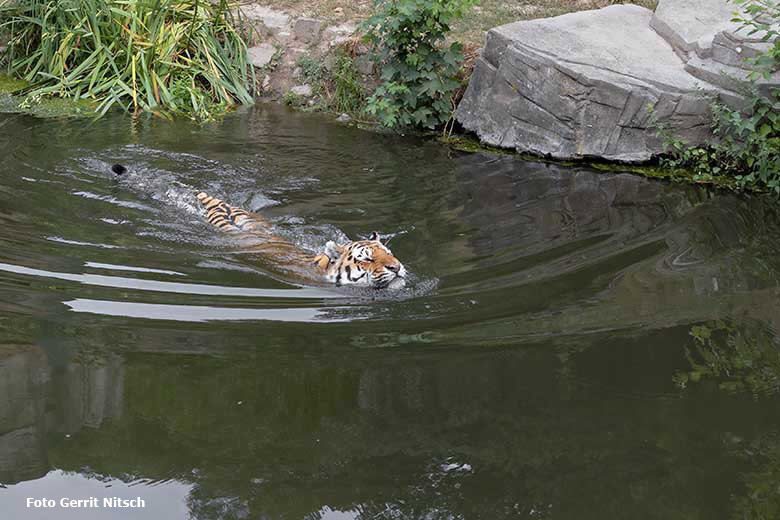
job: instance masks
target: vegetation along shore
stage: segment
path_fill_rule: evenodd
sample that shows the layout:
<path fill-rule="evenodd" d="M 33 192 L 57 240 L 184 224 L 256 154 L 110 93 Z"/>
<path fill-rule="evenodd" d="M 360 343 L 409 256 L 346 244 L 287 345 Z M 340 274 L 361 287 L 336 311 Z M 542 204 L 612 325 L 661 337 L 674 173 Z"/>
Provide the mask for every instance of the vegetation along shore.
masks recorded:
<path fill-rule="evenodd" d="M 5 94 L 2 109 L 49 113 L 43 107 L 58 107 L 50 113 L 102 114 L 111 109 L 204 121 L 220 116 L 238 104 L 251 104 L 256 98 L 283 102 L 297 109 L 330 112 L 342 122 L 387 127 L 397 131 L 431 132 L 457 148 L 472 150 L 493 142 L 473 140 L 453 117 L 484 45 L 485 31 L 505 24 L 603 8 L 619 2 L 604 0 L 540 0 L 508 3 L 497 0 L 369 0 L 355 2 L 282 0 L 260 3 L 207 2 L 163 0 L 156 3 L 86 0 L 54 3 L 30 0 L 0 2 L 0 50 L 6 76 L 0 87 Z M 717 137 L 704 143 L 689 142 L 659 121 L 655 130 L 665 149 L 644 166 L 618 166 L 646 175 L 744 190 L 780 193 L 780 114 L 776 90 L 759 87 L 780 67 L 777 21 L 780 17 L 780 1 L 735 0 L 729 5 L 741 30 L 754 36 L 760 50 L 744 58 L 751 68 L 743 103 L 736 105 L 714 98 L 710 102 L 711 133 Z M 639 0 L 642 9 L 655 10 L 656 1 Z"/>

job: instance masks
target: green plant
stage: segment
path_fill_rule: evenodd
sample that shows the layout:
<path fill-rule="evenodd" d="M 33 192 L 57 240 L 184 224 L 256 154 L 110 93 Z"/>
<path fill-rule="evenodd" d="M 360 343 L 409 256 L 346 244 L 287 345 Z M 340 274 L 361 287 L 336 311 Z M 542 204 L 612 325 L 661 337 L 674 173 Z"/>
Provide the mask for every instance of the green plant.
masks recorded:
<path fill-rule="evenodd" d="M 261 70 L 265 72 L 273 72 L 278 66 L 285 51 L 284 48 L 278 45 L 275 45 L 275 50 L 268 64 L 264 66 Z"/>
<path fill-rule="evenodd" d="M 333 88 L 333 95 L 331 99 L 331 108 L 335 111 L 358 115 L 365 110 L 367 96 L 365 87 L 360 74 L 356 68 L 354 62 L 351 57 L 343 53 L 338 53 L 336 57 L 331 76 L 331 84 Z"/>
<path fill-rule="evenodd" d="M 327 76 L 327 70 L 322 59 L 318 59 L 311 55 L 307 54 L 302 54 L 297 61 L 297 65 L 300 70 L 299 77 L 302 81 L 312 84 L 316 84 L 325 80 Z"/>
<path fill-rule="evenodd" d="M 776 22 L 780 19 L 780 3 L 776 0 L 733 0 L 736 5 L 742 9 L 735 14 L 733 21 L 741 24 L 742 28 L 747 30 L 747 36 L 759 35 L 762 41 L 769 44 L 769 48 L 765 51 L 750 59 L 755 68 L 752 77 L 763 76 L 768 78 L 771 72 L 777 70 L 780 63 L 780 44 L 778 26 Z"/>
<path fill-rule="evenodd" d="M 320 109 L 334 112 L 351 114 L 355 118 L 360 117 L 365 110 L 367 95 L 360 73 L 356 69 L 353 59 L 344 51 L 340 49 L 333 52 L 330 56 L 319 59 L 309 55 L 304 55 L 300 57 L 297 64 L 301 70 L 300 75 L 301 79 L 312 86 L 314 92 L 320 99 Z M 330 66 L 325 65 L 329 60 Z"/>
<path fill-rule="evenodd" d="M 234 27 L 231 5 L 225 0 L 214 3 L 203 0 L 69 0 L 60 2 L 51 0 L 13 0 L 0 3 L 1 28 L 9 34 L 8 72 L 31 82 L 27 94 L 33 96 L 55 95 L 68 98 L 97 100 L 101 115 L 115 105 L 131 111 L 144 110 L 163 114 L 184 113 L 196 119 L 204 119 L 232 104 L 253 102 L 248 86 L 253 80 L 251 67 L 247 65 L 245 43 Z"/>
<path fill-rule="evenodd" d="M 7 52 L 6 54 L 8 37 L 5 33 L 4 29 L 0 26 L 0 66 L 4 66 L 6 64 L 6 60 Z"/>
<path fill-rule="evenodd" d="M 287 91 L 283 96 L 282 100 L 285 105 L 293 107 L 299 107 L 303 105 L 304 101 L 303 97 L 291 91 Z"/>
<path fill-rule="evenodd" d="M 745 90 L 746 105 L 740 110 L 716 101 L 712 103 L 712 130 L 717 140 L 706 146 L 692 147 L 673 137 L 662 128 L 659 132 L 665 139 L 669 155 L 663 161 L 663 165 L 673 168 L 691 169 L 699 180 L 708 180 L 716 176 L 726 176 L 734 179 L 738 187 L 768 190 L 780 196 L 780 90 L 771 88 L 769 92 L 760 92 L 757 82 L 758 77 L 767 77 L 780 66 L 780 34 L 775 28 L 780 18 L 780 0 L 734 0 L 743 10 L 732 20 L 742 24 L 748 35 L 760 34 L 763 41 L 769 44 L 768 50 L 750 59 L 753 71 L 749 76 L 749 83 Z"/>
<path fill-rule="evenodd" d="M 367 40 L 378 48 L 378 60 L 381 68 L 380 85 L 369 99 L 367 110 L 388 127 L 414 126 L 434 128 L 448 121 L 454 108 L 453 95 L 459 86 L 457 75 L 463 56 L 462 45 L 456 42 L 446 45 L 445 39 L 453 23 L 464 16 L 467 9 L 476 4 L 476 0 L 375 0 L 376 13 L 362 24 Z"/>

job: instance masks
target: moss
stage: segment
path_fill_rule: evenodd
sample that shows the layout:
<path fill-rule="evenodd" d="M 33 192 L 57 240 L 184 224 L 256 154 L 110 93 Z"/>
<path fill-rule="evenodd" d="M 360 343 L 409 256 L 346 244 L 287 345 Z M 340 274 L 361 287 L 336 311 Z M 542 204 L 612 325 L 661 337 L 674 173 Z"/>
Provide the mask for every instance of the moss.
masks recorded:
<path fill-rule="evenodd" d="M 558 160 L 536 156 L 531 154 L 519 153 L 511 149 L 493 147 L 481 143 L 473 137 L 462 135 L 456 135 L 444 137 L 439 134 L 436 139 L 456 150 L 468 153 L 485 153 L 517 156 L 524 159 L 540 162 L 547 162 L 565 166 L 584 166 L 600 171 L 614 173 L 630 173 L 646 177 L 680 183 L 710 185 L 718 188 L 736 191 L 739 189 L 734 179 L 726 176 L 717 176 L 705 178 L 696 175 L 691 171 L 683 169 L 673 169 L 663 168 L 653 165 L 643 165 L 594 161 L 586 159 L 580 160 Z M 762 192 L 766 190 L 750 190 L 756 192 Z"/>
<path fill-rule="evenodd" d="M 97 105 L 95 102 L 88 100 L 74 100 L 58 98 L 48 98 L 24 108 L 20 105 L 19 107 L 20 111 L 39 117 L 94 117 L 98 115 L 96 111 Z"/>
<path fill-rule="evenodd" d="M 631 173 L 641 175 L 645 177 L 667 180 L 673 182 L 692 184 L 702 184 L 735 191 L 739 190 L 735 180 L 725 176 L 720 176 L 705 178 L 698 176 L 692 171 L 684 169 L 677 169 L 663 168 L 652 165 L 638 165 L 598 162 L 584 162 L 590 167 L 594 169 L 606 172 L 621 173 Z"/>
<path fill-rule="evenodd" d="M 438 133 L 438 140 L 452 148 L 452 149 L 469 153 L 479 153 L 481 152 L 504 155 L 517 155 L 513 150 L 498 148 L 483 144 L 477 140 L 463 135 L 454 135 L 447 137 L 442 136 Z"/>
<path fill-rule="evenodd" d="M 305 105 L 305 98 L 299 95 L 292 91 L 287 91 L 284 95 L 282 99 L 283 103 L 288 106 L 293 107 L 301 107 Z"/>
<path fill-rule="evenodd" d="M 30 100 L 20 95 L 14 95 L 29 86 L 26 81 L 9 77 L 4 75 L 0 75 L 0 113 L 24 113 L 40 117 L 92 117 L 96 115 L 96 103 L 92 101 L 83 99 L 79 100 L 74 100 L 58 98 L 46 98 Z"/>
<path fill-rule="evenodd" d="M 6 75 L 0 74 L 0 94 L 10 94 L 17 91 L 23 89 L 28 86 L 28 83 L 24 80 L 12 78 Z"/>

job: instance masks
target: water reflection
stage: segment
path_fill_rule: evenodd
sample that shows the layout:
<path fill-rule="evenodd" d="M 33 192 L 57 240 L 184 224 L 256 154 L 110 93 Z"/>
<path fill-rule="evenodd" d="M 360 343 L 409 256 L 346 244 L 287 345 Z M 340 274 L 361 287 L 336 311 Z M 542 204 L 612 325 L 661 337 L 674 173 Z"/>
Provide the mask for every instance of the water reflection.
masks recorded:
<path fill-rule="evenodd" d="M 51 366 L 44 350 L 37 345 L 0 345 L 0 433 L 0 483 L 11 484 L 41 477 L 49 471 L 49 461 L 45 439 L 50 435 L 73 435 L 84 427 L 99 428 L 107 419 L 121 417 L 123 390 L 123 372 L 121 360 L 117 355 L 103 355 L 94 359 L 74 361 L 56 369 Z"/>
<path fill-rule="evenodd" d="M 63 302 L 69 309 L 75 312 L 130 318 L 140 318 L 154 320 L 167 320 L 183 322 L 255 321 L 299 322 L 330 321 L 339 321 L 339 317 L 330 317 L 332 313 L 339 309 L 316 308 L 298 307 L 300 308 L 259 309 L 187 305 L 158 304 L 81 299 Z"/>
<path fill-rule="evenodd" d="M 690 333 L 693 339 L 690 346 L 686 346 L 686 355 L 691 369 L 676 373 L 674 379 L 676 384 L 684 389 L 690 385 L 706 382 L 716 383 L 719 389 L 730 392 L 747 392 L 757 398 L 776 395 L 780 389 L 780 344 L 775 332 L 764 323 L 748 318 L 738 320 L 720 320 L 693 327 Z"/>
<path fill-rule="evenodd" d="M 189 488 L 185 501 L 192 518 L 316 518 L 325 511 L 352 511 L 354 519 L 390 516 L 405 518 L 548 517 L 610 518 L 620 513 L 640 517 L 649 510 L 665 518 L 685 518 L 684 511 L 712 518 L 729 505 L 730 472 L 741 467 L 740 458 L 714 448 L 721 444 L 722 417 L 738 410 L 744 416 L 752 405 L 733 398 L 720 400 L 718 412 L 699 411 L 689 420 L 697 401 L 677 398 L 669 378 L 648 377 L 639 366 L 621 366 L 621 377 L 634 382 L 630 395 L 613 391 L 623 387 L 611 368 L 601 366 L 602 356 L 586 351 L 570 353 L 568 381 L 548 377 L 563 364 L 549 344 L 530 349 L 478 352 L 341 355 L 321 357 L 256 354 L 225 356 L 126 353 L 105 355 L 105 347 L 71 352 L 69 361 L 47 359 L 46 349 L 63 357 L 63 345 L 7 347 L 3 371 L 5 388 L 25 410 L 4 408 L 0 430 L 13 433 L 2 437 L 1 453 L 13 453 L 2 476 L 5 484 L 40 478 L 52 467 L 98 479 L 146 480 L 151 484 L 173 480 Z M 649 363 L 668 374 L 679 360 L 674 349 L 649 348 L 643 342 L 602 339 L 604 351 L 620 347 L 638 365 Z M 158 501 L 162 498 L 138 484 L 132 492 Z M 13 432 L 34 432 L 20 450 Z M 566 396 L 559 391 L 563 383 L 578 390 Z M 730 431 L 747 437 L 752 429 L 737 427 Z M 691 451 L 690 437 L 696 435 L 698 448 Z M 37 380 L 18 374 L 39 374 Z"/>
<path fill-rule="evenodd" d="M 780 221 L 776 209 L 755 199 L 721 198 L 712 201 L 712 193 L 702 189 L 672 190 L 666 185 L 629 175 L 608 175 L 541 164 L 526 165 L 519 176 L 514 158 L 491 160 L 489 173 L 472 174 L 485 159 L 475 156 L 465 160 L 459 184 L 465 201 L 459 215 L 472 231 L 467 243 L 461 241 L 461 258 L 467 250 L 476 258 L 462 267 L 462 272 L 446 278 L 446 292 L 471 294 L 479 304 L 488 299 L 512 305 L 505 321 L 492 305 L 489 317 L 474 308 L 478 323 L 490 318 L 492 327 L 475 327 L 471 319 L 461 328 L 450 328 L 446 333 L 450 342 L 462 338 L 483 341 L 499 341 L 511 337 L 514 342 L 552 335 L 567 336 L 606 330 L 621 331 L 636 328 L 661 328 L 725 318 L 739 312 L 780 325 L 777 310 L 780 300 L 776 290 L 780 266 L 776 236 L 780 235 Z"/>
<path fill-rule="evenodd" d="M 26 515 L 15 500 L 26 493 L 57 493 L 71 485 L 90 493 L 135 492 L 160 507 L 158 516 L 168 518 L 428 518 L 665 518 L 772 517 L 777 486 L 776 395 L 750 387 L 754 380 L 771 389 L 747 364 L 772 365 L 777 326 L 780 221 L 775 207 L 766 201 L 659 183 L 636 177 L 478 154 L 462 155 L 421 139 L 377 135 L 262 106 L 196 130 L 181 123 L 99 121 L 91 125 L 15 118 L 3 130 L 26 138 L 8 146 L 0 171 L 0 483 L 0 509 Z M 334 236 L 359 237 L 374 230 L 394 235 L 393 250 L 416 275 L 408 290 L 394 297 L 294 285 L 241 253 L 236 242 L 206 226 L 192 203 L 195 187 L 264 213 L 278 232 L 304 247 L 315 248 Z M 726 338 L 686 357 L 690 329 L 718 319 L 737 328 L 712 335 Z M 701 383 L 681 389 L 672 376 L 698 370 Z M 132 174 L 118 181 L 106 173 L 117 160 L 130 165 Z M 723 392 L 718 383 L 740 381 L 749 391 Z M 762 323 L 757 329 L 746 325 L 745 315 Z"/>

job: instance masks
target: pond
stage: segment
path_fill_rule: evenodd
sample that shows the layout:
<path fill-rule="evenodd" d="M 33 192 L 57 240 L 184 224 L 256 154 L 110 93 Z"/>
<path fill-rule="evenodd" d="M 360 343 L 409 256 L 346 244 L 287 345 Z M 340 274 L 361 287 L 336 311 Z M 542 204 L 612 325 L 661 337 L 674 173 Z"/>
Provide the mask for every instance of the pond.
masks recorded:
<path fill-rule="evenodd" d="M 508 156 L 460 153 L 416 137 L 377 134 L 262 104 L 206 126 L 109 116 L 96 122 L 0 114 L 0 508 L 9 518 L 324 519 L 418 518 L 437 519 L 773 518 L 780 505 L 780 429 L 776 377 L 750 360 L 774 361 L 780 317 L 780 216 L 772 201 Z M 278 232 L 304 247 L 317 249 L 330 239 L 384 233 L 412 275 L 407 287 L 397 292 L 359 292 L 286 280 L 269 264 L 244 253 L 234 237 L 207 226 L 192 194 L 200 189 L 267 216 Z M 103 507 L 103 498 L 143 499 L 144 509 Z M 95 497 L 101 507 L 62 508 L 58 500 Z M 705 347 L 690 335 L 693 326 L 715 329 Z M 30 498 L 57 500 L 55 508 L 26 506 Z M 128 175 L 116 179 L 109 170 L 116 161 L 129 167 Z M 736 360 L 720 372 L 712 366 L 730 356 Z"/>

